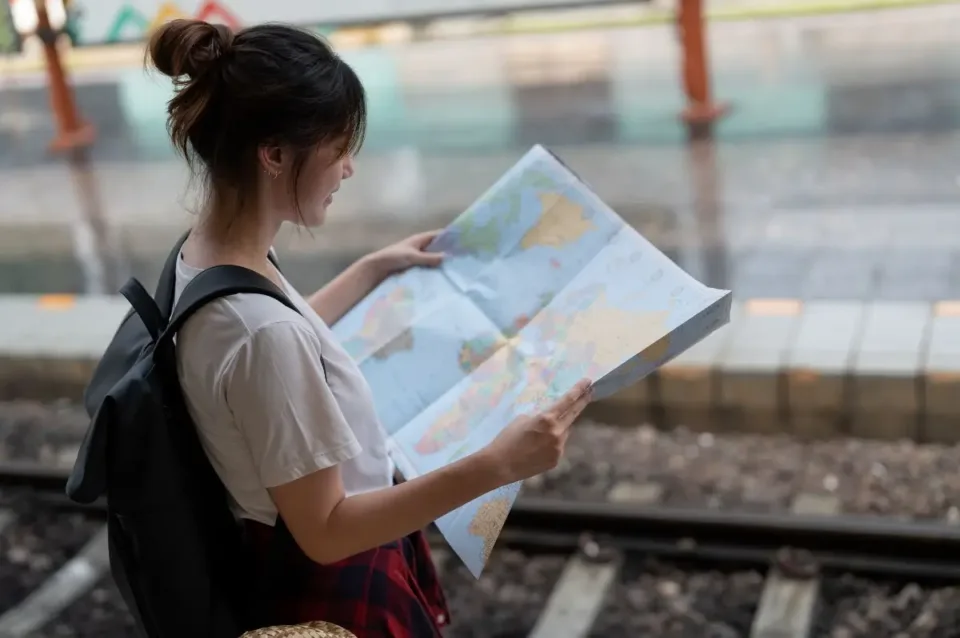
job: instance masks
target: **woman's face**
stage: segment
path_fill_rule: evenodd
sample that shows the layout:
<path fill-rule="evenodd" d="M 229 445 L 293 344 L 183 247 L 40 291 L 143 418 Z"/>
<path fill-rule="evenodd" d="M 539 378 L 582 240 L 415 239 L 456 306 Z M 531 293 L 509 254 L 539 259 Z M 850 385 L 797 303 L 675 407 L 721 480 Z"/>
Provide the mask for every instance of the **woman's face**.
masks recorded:
<path fill-rule="evenodd" d="M 325 220 L 327 208 L 331 205 L 343 179 L 349 179 L 354 173 L 353 159 L 350 153 L 342 157 L 336 145 L 323 145 L 308 156 L 300 171 L 297 187 L 297 198 L 293 199 L 290 189 L 293 170 L 292 161 L 284 161 L 283 171 L 269 185 L 273 208 L 282 211 L 283 220 L 300 226 L 313 227 L 320 226 Z M 289 155 L 285 159 L 293 157 Z"/>
<path fill-rule="evenodd" d="M 298 185 L 298 197 L 300 208 L 300 216 L 294 207 L 295 219 L 290 221 L 310 227 L 320 226 L 325 220 L 327 208 L 333 203 L 335 193 L 339 190 L 342 180 L 350 178 L 354 173 L 353 157 L 349 154 L 341 157 L 335 147 L 321 147 L 318 151 L 310 156 L 303 166 Z"/>

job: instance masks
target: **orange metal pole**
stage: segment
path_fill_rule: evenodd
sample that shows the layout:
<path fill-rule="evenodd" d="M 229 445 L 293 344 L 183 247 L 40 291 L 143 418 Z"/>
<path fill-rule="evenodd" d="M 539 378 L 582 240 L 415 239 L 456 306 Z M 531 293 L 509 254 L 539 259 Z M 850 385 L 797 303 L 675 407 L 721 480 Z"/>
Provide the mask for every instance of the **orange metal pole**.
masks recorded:
<path fill-rule="evenodd" d="M 681 116 L 684 121 L 692 125 L 703 125 L 710 124 L 723 115 L 730 108 L 725 104 L 716 104 L 712 102 L 710 79 L 704 30 L 703 0 L 680 0 L 677 17 L 682 46 L 683 83 L 688 103 Z"/>
<path fill-rule="evenodd" d="M 95 128 L 90 124 L 82 120 L 77 109 L 73 93 L 66 76 L 57 45 L 58 33 L 51 27 L 45 0 L 34 0 L 38 19 L 36 34 L 42 40 L 50 93 L 51 106 L 57 121 L 58 134 L 49 146 L 52 151 L 62 151 L 91 145 L 95 138 Z"/>

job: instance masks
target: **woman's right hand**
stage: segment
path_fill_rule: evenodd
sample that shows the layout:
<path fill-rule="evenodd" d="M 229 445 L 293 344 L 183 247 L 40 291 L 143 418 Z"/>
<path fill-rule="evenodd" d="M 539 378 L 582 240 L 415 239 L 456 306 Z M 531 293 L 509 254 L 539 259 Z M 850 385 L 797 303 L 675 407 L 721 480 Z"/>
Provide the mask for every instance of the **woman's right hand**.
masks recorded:
<path fill-rule="evenodd" d="M 592 386 L 589 379 L 583 379 L 552 405 L 537 415 L 532 416 L 524 415 L 516 418 L 488 445 L 485 451 L 502 472 L 506 484 L 526 479 L 555 467 L 562 456 L 571 425 L 590 402 Z"/>

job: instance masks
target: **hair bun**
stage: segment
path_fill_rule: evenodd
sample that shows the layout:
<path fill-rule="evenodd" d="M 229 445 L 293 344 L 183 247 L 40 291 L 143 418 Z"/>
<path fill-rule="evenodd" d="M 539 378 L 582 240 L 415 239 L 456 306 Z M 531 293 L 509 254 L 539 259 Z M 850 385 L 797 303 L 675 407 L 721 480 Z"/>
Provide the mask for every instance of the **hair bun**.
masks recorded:
<path fill-rule="evenodd" d="M 234 36 L 228 26 L 190 19 L 176 19 L 162 25 L 152 34 L 147 49 L 149 55 L 155 67 L 162 73 L 173 78 L 179 78 L 185 75 L 192 79 L 201 75 L 220 59 L 230 47 Z"/>

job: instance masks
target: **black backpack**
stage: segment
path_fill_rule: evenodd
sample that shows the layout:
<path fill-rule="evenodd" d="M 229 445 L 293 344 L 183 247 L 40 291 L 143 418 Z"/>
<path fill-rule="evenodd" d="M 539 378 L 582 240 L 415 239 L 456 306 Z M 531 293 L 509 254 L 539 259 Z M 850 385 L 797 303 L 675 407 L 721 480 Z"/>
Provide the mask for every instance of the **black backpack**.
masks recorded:
<path fill-rule="evenodd" d="M 108 533 L 111 574 L 142 632 L 150 638 L 235 638 L 258 625 L 254 616 L 256 589 L 249 574 L 241 527 L 229 509 L 227 492 L 206 456 L 185 403 L 178 377 L 173 336 L 189 317 L 210 300 L 238 293 L 266 294 L 296 310 L 291 301 L 270 281 L 253 271 L 236 266 L 216 266 L 203 271 L 190 282 L 173 308 L 176 262 L 185 234 L 172 249 L 161 273 L 154 300 L 134 277 L 120 291 L 133 307 L 121 323 L 85 391 L 84 402 L 91 420 L 66 488 L 69 498 L 79 503 L 90 503 L 105 495 L 108 514 Z M 290 536 L 278 516 L 278 527 Z"/>

